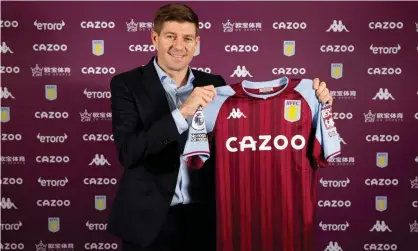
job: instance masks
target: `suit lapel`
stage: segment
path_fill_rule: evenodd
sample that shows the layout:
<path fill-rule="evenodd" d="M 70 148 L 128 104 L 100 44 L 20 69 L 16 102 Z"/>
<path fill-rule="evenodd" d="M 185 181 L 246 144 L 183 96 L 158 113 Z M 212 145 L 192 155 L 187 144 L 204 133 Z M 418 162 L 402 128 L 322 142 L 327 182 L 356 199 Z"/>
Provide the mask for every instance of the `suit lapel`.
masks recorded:
<path fill-rule="evenodd" d="M 143 84 L 146 91 L 151 101 L 152 105 L 153 105 L 151 109 L 155 109 L 157 115 L 165 114 L 170 112 L 169 104 L 166 97 L 165 90 L 162 85 L 155 68 L 153 64 L 154 56 L 145 67 L 144 69 Z"/>

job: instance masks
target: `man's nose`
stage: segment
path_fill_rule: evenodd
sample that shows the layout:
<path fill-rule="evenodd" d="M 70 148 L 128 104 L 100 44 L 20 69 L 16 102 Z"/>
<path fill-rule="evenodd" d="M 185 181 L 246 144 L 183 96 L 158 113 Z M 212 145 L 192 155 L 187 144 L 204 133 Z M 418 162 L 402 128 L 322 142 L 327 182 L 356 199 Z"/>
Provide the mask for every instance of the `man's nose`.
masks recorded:
<path fill-rule="evenodd" d="M 184 48 L 184 41 L 182 39 L 178 38 L 174 40 L 174 42 L 173 46 L 175 49 L 179 49 L 180 50 Z"/>

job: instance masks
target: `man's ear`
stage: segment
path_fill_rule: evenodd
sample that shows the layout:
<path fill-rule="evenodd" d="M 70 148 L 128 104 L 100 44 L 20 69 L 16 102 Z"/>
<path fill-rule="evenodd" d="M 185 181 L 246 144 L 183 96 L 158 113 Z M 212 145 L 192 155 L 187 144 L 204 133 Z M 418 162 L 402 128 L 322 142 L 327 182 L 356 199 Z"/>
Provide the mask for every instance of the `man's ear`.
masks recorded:
<path fill-rule="evenodd" d="M 158 37 L 159 37 L 158 33 L 153 30 L 151 33 L 151 38 L 152 42 L 156 49 L 158 48 Z"/>

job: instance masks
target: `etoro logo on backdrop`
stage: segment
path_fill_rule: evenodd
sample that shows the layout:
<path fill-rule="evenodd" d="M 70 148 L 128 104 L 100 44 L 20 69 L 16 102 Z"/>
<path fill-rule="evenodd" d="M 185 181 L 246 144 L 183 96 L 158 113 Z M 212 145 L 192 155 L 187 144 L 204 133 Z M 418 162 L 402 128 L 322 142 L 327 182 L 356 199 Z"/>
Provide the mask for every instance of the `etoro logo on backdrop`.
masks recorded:
<path fill-rule="evenodd" d="M 402 29 L 404 25 L 403 24 L 402 22 L 386 21 L 378 21 L 376 22 L 370 22 L 369 25 L 369 29 L 374 30 L 394 30 L 398 29 L 398 30 Z"/>
<path fill-rule="evenodd" d="M 346 231 L 349 226 L 349 224 L 346 220 L 346 223 L 342 224 L 325 224 L 321 222 L 320 221 L 319 226 L 322 230 L 323 231 Z"/>
<path fill-rule="evenodd" d="M 44 244 L 43 241 L 41 241 L 37 244 L 35 244 L 36 251 L 74 251 L 74 244 L 72 243 L 48 243 Z"/>
<path fill-rule="evenodd" d="M 403 113 L 373 113 L 370 109 L 368 113 L 364 113 L 365 121 L 365 123 L 386 122 L 402 122 L 403 120 Z"/>
<path fill-rule="evenodd" d="M 69 181 L 67 177 L 63 178 L 65 179 L 57 180 L 52 180 L 42 179 L 40 176 L 37 180 L 40 185 L 44 187 L 65 187 L 68 182 Z"/>
<path fill-rule="evenodd" d="M 54 67 L 39 66 L 37 63 L 35 67 L 30 67 L 32 72 L 32 77 L 52 76 L 70 76 L 71 74 L 71 69 L 68 67 L 61 67 L 63 66 L 58 67 L 54 66 Z"/>
<path fill-rule="evenodd" d="M 88 112 L 86 108 L 84 112 L 79 112 L 81 118 L 81 122 L 87 122 L 104 121 L 108 121 L 112 119 L 112 113 L 110 112 Z"/>
<path fill-rule="evenodd" d="M 356 99 L 356 91 L 354 90 L 334 90 L 330 91 L 331 96 L 335 99 L 345 100 Z"/>
<path fill-rule="evenodd" d="M 6 53 L 12 54 L 14 53 L 6 43 L 5 41 L 2 41 L 1 46 L 1 53 L 4 54 L 8 54 Z"/>
<path fill-rule="evenodd" d="M 88 220 L 86 223 L 86 227 L 91 231 L 103 231 L 107 230 L 107 225 L 109 224 L 105 223 L 90 223 Z"/>
<path fill-rule="evenodd" d="M 324 180 L 323 176 L 320 180 L 320 185 L 321 183 L 322 187 L 331 188 L 343 188 L 347 187 L 350 182 L 350 179 L 348 177 L 344 180 Z"/>
<path fill-rule="evenodd" d="M 34 26 L 39 30 L 62 30 L 64 28 L 65 24 L 64 20 L 58 23 L 44 23 L 40 22 L 37 20 L 34 21 Z"/>
<path fill-rule="evenodd" d="M 4 163 L 5 165 L 10 164 L 25 164 L 25 157 L 23 156 L 6 156 L 2 155 L 1 158 L 1 162 L 2 166 Z"/>
<path fill-rule="evenodd" d="M 222 23 L 223 28 L 223 32 L 247 32 L 262 31 L 262 23 L 260 22 L 238 22 L 232 23 L 229 18 L 226 23 Z"/>
<path fill-rule="evenodd" d="M 12 98 L 10 99 L 15 99 L 15 98 L 11 92 L 9 91 L 7 87 L 0 87 L 0 93 L 1 99 L 7 99 Z"/>
<path fill-rule="evenodd" d="M 3 231 L 18 231 L 23 225 L 21 221 L 20 222 L 20 219 L 18 223 L 1 223 L 0 226 L 0 230 Z"/>
<path fill-rule="evenodd" d="M 401 49 L 401 47 L 398 43 L 397 46 L 387 47 L 379 47 L 373 45 L 373 43 L 370 47 L 370 51 L 371 50 L 373 54 L 386 54 L 384 55 L 393 54 L 397 54 Z"/>
<path fill-rule="evenodd" d="M 87 97 L 85 98 L 92 99 L 107 99 L 111 98 L 111 92 L 109 91 L 101 91 L 103 92 L 97 91 L 88 91 L 87 87 L 85 90 L 84 88 L 83 94 Z"/>
<path fill-rule="evenodd" d="M 40 133 L 39 132 L 36 138 L 42 143 L 65 143 L 65 142 L 68 138 L 67 134 L 65 132 L 63 136 L 46 136 L 40 135 Z"/>
<path fill-rule="evenodd" d="M 342 20 L 333 20 L 332 24 L 329 27 L 326 31 L 327 32 L 349 32 L 349 31 L 343 23 Z"/>

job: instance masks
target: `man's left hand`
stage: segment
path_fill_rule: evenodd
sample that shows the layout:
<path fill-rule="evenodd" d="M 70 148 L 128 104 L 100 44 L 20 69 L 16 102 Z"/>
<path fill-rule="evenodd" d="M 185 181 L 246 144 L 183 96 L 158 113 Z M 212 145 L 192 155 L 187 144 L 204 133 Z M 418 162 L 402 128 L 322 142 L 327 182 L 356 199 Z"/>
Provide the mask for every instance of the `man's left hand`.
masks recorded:
<path fill-rule="evenodd" d="M 327 104 L 332 105 L 333 99 L 330 93 L 328 88 L 326 88 L 326 83 L 322 81 L 322 82 L 318 79 L 320 78 L 315 78 L 313 81 L 313 87 L 316 91 L 316 96 L 321 103 L 323 104 Z"/>

